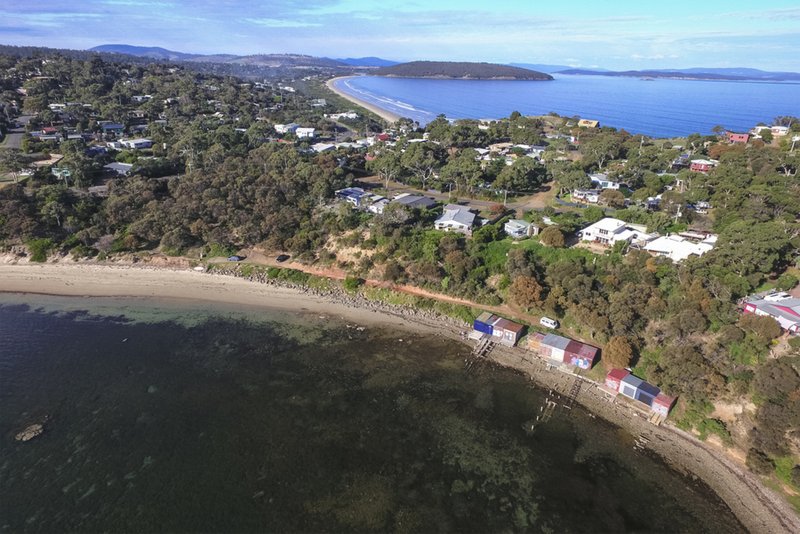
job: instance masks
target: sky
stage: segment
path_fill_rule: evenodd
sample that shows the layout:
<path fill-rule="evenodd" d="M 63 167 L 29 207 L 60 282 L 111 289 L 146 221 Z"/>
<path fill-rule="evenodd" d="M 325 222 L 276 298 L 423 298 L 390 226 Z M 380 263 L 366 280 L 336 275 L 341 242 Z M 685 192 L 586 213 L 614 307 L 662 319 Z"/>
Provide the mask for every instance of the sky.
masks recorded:
<path fill-rule="evenodd" d="M 768 70 L 800 71 L 800 5 L 798 1 L 676 0 L 637 1 L 595 0 L 542 1 L 538 0 L 300 0 L 0 0 L 0 44 L 86 49 L 103 44 L 158 46 L 182 52 L 248 54 L 267 53 L 297 53 L 336 58 L 374 56 L 400 61 L 421 60 L 482 61 L 502 63 L 544 63 L 587 68 L 630 69 L 708 67 L 750 67 Z"/>

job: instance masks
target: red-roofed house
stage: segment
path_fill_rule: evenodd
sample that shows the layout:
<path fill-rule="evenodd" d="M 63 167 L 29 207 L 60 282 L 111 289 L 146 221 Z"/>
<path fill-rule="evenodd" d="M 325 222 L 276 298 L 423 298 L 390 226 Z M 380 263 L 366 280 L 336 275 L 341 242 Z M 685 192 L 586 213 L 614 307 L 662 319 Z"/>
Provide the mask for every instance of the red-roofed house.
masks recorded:
<path fill-rule="evenodd" d="M 728 132 L 728 139 L 730 143 L 747 143 L 749 139 L 749 134 L 743 133 L 738 133 Z"/>

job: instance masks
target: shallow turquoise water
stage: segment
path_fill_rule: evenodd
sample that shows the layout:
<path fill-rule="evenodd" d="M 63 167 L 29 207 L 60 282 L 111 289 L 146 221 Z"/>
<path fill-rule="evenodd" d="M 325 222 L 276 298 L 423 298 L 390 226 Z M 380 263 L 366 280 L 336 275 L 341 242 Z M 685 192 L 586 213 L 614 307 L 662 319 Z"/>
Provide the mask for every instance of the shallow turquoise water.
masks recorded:
<path fill-rule="evenodd" d="M 670 470 L 659 459 L 633 451 L 630 435 L 581 411 L 557 415 L 530 436 L 524 429 L 540 410 L 544 395 L 514 372 L 489 368 L 465 375 L 462 362 L 469 349 L 450 340 L 371 328 L 361 331 L 337 319 L 292 314 L 129 299 L 81 299 L 0 294 L 0 530 L 12 532 L 97 531 L 128 532 L 161 531 L 401 531 L 412 532 L 581 531 L 742 532 L 742 528 L 711 490 Z M 31 422 L 45 421 L 45 434 L 27 443 L 16 442 L 13 435 Z"/>

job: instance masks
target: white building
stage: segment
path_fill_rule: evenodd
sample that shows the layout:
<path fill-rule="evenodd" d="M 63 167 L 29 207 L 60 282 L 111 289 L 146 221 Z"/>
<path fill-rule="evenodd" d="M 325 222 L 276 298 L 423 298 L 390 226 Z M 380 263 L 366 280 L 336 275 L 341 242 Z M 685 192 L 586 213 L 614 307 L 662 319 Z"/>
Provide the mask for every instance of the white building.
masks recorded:
<path fill-rule="evenodd" d="M 518 219 L 512 219 L 504 224 L 504 229 L 507 235 L 515 239 L 522 239 L 533 235 L 537 235 L 539 230 L 538 226 L 532 224 L 526 221 Z"/>
<path fill-rule="evenodd" d="M 662 236 L 646 244 L 644 249 L 654 255 L 667 257 L 676 262 L 680 262 L 691 256 L 700 256 L 713 249 L 717 239 L 717 235 L 709 235 L 698 241 L 686 237 L 682 235 L 670 235 L 668 236 Z"/>
<path fill-rule="evenodd" d="M 444 209 L 443 215 L 436 220 L 434 224 L 435 229 L 440 230 L 451 231 L 471 235 L 475 220 L 475 215 L 466 207 L 453 204 L 447 204 Z"/>
<path fill-rule="evenodd" d="M 326 114 L 325 116 L 333 120 L 339 120 L 344 119 L 355 120 L 359 118 L 359 116 L 356 112 L 352 111 L 347 112 L 331 114 Z"/>
<path fill-rule="evenodd" d="M 153 143 L 151 140 L 143 138 L 136 138 L 138 139 L 123 140 L 119 143 L 124 147 L 130 149 L 147 149 L 152 147 Z"/>
<path fill-rule="evenodd" d="M 295 131 L 296 136 L 300 139 L 305 139 L 303 138 L 309 139 L 315 137 L 315 128 L 297 127 Z"/>
<path fill-rule="evenodd" d="M 585 228 L 578 233 L 583 241 L 597 242 L 601 244 L 611 246 L 618 242 L 626 242 L 641 246 L 657 237 L 652 234 L 648 234 L 643 226 L 631 224 L 625 222 L 614 218 L 607 217 Z"/>
<path fill-rule="evenodd" d="M 590 174 L 588 175 L 593 185 L 602 189 L 609 189 L 618 190 L 624 184 L 609 179 L 607 174 L 601 173 L 597 173 L 595 174 Z"/>
<path fill-rule="evenodd" d="M 295 123 L 290 123 L 288 124 L 276 124 L 274 127 L 275 131 L 280 134 L 294 133 L 299 127 L 299 125 Z"/>

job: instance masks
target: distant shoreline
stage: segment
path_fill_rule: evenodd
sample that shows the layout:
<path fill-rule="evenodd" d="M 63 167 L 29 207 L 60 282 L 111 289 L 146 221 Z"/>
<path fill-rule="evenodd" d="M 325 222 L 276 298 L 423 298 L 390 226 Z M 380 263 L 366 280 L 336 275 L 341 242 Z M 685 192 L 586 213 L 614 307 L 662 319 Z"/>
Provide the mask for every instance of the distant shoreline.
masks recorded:
<path fill-rule="evenodd" d="M 388 122 L 393 123 L 402 118 L 401 116 L 383 108 L 354 96 L 336 87 L 336 82 L 356 78 L 359 76 L 342 76 L 330 79 L 326 83 L 326 87 L 339 96 L 377 115 Z"/>
<path fill-rule="evenodd" d="M 343 317 L 363 325 L 382 326 L 449 338 L 456 342 L 464 342 L 459 334 L 469 325 L 419 310 L 404 309 L 345 295 L 325 295 L 295 287 L 284 287 L 230 275 L 195 272 L 189 268 L 140 267 L 127 264 L 112 265 L 71 263 L 17 264 L 0 257 L 0 293 L 25 293 L 83 297 L 131 297 L 224 303 L 250 309 L 254 307 Z M 586 383 L 577 400 L 591 412 L 635 435 L 646 436 L 649 440 L 648 448 L 680 472 L 694 474 L 715 491 L 748 530 L 756 532 L 800 532 L 800 519 L 787 503 L 721 449 L 668 425 L 657 427 L 637 416 L 622 402 L 612 402 L 596 385 Z M 517 369 L 544 388 L 550 388 L 566 398 L 575 379 L 572 375 L 548 369 L 547 364 L 523 349 L 497 347 L 490 359 L 502 366 Z"/>

